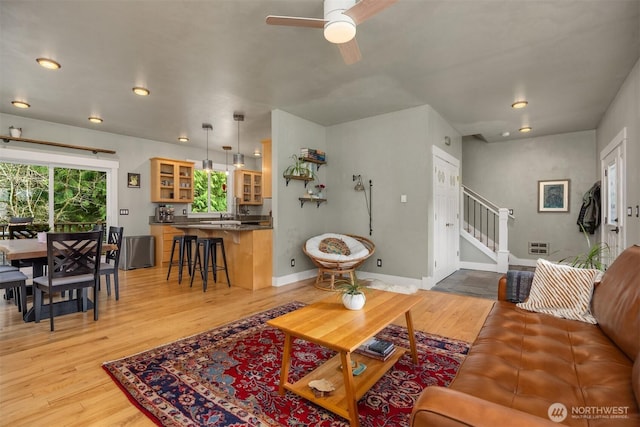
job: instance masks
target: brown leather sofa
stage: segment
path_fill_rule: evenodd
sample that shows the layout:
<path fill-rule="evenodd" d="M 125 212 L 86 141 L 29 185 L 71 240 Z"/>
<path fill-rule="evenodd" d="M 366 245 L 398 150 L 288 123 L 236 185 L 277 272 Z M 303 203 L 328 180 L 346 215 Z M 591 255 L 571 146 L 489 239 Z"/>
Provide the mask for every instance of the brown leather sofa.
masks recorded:
<path fill-rule="evenodd" d="M 413 408 L 410 426 L 518 426 L 559 425 L 551 417 L 565 418 L 559 423 L 565 425 L 599 427 L 610 426 L 639 427 L 640 421 L 640 246 L 633 246 L 624 251 L 609 268 L 595 288 L 591 304 L 591 311 L 598 321 L 596 325 L 525 311 L 506 301 L 496 302 L 468 355 L 449 387 L 427 387 Z M 502 278 L 500 296 L 505 296 L 506 279 Z"/>

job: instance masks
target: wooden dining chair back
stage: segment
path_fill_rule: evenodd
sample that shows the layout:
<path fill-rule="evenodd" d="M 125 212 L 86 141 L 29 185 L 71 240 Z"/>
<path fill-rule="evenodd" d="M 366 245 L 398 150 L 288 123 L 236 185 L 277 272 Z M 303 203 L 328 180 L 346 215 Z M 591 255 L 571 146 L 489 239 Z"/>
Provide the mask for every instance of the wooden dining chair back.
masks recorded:
<path fill-rule="evenodd" d="M 22 225 L 31 225 L 33 222 L 34 217 L 10 217 L 9 222 L 9 224 Z"/>
<path fill-rule="evenodd" d="M 9 224 L 8 229 L 9 239 L 27 239 L 36 238 L 38 231 L 32 228 L 31 224 Z"/>
<path fill-rule="evenodd" d="M 110 244 L 116 245 L 117 249 L 107 251 L 105 257 L 105 261 L 100 268 L 100 275 L 104 275 L 105 277 L 107 289 L 107 295 L 111 296 L 111 287 L 110 278 L 112 274 L 114 278 L 114 283 L 115 299 L 119 301 L 119 286 L 118 273 L 120 253 L 123 239 L 123 227 L 110 226 L 108 231 L 107 242 Z"/>
<path fill-rule="evenodd" d="M 76 295 L 78 307 L 78 311 L 87 311 L 88 305 L 87 288 L 93 288 L 93 302 L 94 320 L 98 320 L 98 290 L 103 232 L 97 231 L 90 232 L 58 233 L 47 233 L 47 249 L 48 271 L 46 276 L 37 277 L 33 279 L 34 289 L 34 303 L 35 321 L 39 322 L 42 316 L 43 300 L 42 294 L 46 292 L 49 296 L 49 314 L 51 331 L 54 331 L 54 319 L 56 312 L 53 302 L 53 293 L 77 290 Z"/>

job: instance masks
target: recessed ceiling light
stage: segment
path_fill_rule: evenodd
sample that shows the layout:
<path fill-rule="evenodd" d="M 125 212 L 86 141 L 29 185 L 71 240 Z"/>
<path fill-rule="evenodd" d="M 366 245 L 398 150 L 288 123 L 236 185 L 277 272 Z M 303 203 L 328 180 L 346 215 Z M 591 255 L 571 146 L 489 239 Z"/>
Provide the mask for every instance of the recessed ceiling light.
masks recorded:
<path fill-rule="evenodd" d="M 37 58 L 36 60 L 38 64 L 45 68 L 53 70 L 61 69 L 61 65 L 57 62 L 51 59 L 47 58 Z"/>
<path fill-rule="evenodd" d="M 512 104 L 511 107 L 515 109 L 520 109 L 524 108 L 528 105 L 528 101 L 522 100 L 521 101 L 517 101 Z"/>
<path fill-rule="evenodd" d="M 526 127 L 522 127 L 518 130 L 522 133 L 527 133 L 532 131 L 532 127 L 528 126 L 524 126 Z"/>
<path fill-rule="evenodd" d="M 502 132 L 501 135 L 502 137 L 506 137 L 510 136 L 510 132 L 506 131 Z"/>
<path fill-rule="evenodd" d="M 178 137 L 178 141 L 181 142 L 188 142 L 189 140 L 189 138 L 184 136 L 180 136 L 182 137 Z"/>
<path fill-rule="evenodd" d="M 30 108 L 30 104 L 27 103 L 27 102 L 15 100 L 11 102 L 14 107 L 25 109 Z"/>
<path fill-rule="evenodd" d="M 88 119 L 90 122 L 98 124 L 103 122 L 103 119 L 99 118 L 101 117 L 94 116 L 90 116 Z"/>
<path fill-rule="evenodd" d="M 133 87 L 132 89 L 134 93 L 140 96 L 148 96 L 150 93 L 151 92 L 147 89 L 143 87 Z"/>

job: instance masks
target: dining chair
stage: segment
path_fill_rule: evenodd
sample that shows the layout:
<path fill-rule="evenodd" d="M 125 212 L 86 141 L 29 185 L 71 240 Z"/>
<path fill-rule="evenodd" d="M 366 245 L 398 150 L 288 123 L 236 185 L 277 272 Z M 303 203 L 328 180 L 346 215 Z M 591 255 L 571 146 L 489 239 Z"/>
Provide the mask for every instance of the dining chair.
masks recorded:
<path fill-rule="evenodd" d="M 110 226 L 108 232 L 107 243 L 116 245 L 118 249 L 107 251 L 105 255 L 105 262 L 101 263 L 100 270 L 100 276 L 105 275 L 107 290 L 107 295 L 111 296 L 111 289 L 110 276 L 113 275 L 114 279 L 114 288 L 116 301 L 119 300 L 119 286 L 118 273 L 120 253 L 123 237 L 123 227 Z M 109 263 L 113 260 L 113 264 Z"/>
<path fill-rule="evenodd" d="M 33 279 L 34 295 L 34 306 L 35 322 L 39 322 L 42 316 L 43 298 L 43 293 L 47 293 L 49 297 L 50 330 L 54 331 L 55 306 L 53 302 L 53 293 L 76 290 L 77 306 L 78 311 L 87 311 L 88 305 L 87 288 L 93 288 L 93 300 L 94 321 L 98 321 L 98 287 L 101 261 L 100 263 L 103 232 L 98 231 L 88 232 L 60 233 L 47 233 L 47 251 L 48 269 L 46 276 L 37 277 Z"/>

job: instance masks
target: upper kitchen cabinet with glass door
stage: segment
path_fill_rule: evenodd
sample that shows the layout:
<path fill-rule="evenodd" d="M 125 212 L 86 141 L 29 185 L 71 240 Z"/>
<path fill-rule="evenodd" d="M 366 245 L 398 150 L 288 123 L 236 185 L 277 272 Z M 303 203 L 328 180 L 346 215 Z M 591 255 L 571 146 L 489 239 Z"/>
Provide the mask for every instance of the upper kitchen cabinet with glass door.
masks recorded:
<path fill-rule="evenodd" d="M 151 170 L 151 201 L 162 203 L 193 203 L 193 190 L 194 184 L 193 177 L 194 163 L 190 162 L 163 158 L 150 158 Z"/>

